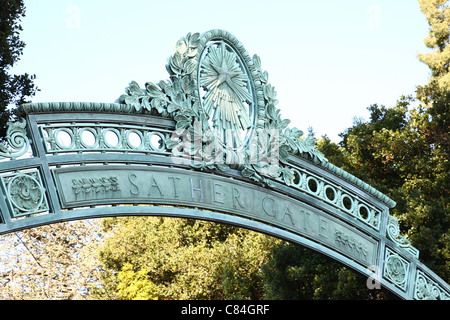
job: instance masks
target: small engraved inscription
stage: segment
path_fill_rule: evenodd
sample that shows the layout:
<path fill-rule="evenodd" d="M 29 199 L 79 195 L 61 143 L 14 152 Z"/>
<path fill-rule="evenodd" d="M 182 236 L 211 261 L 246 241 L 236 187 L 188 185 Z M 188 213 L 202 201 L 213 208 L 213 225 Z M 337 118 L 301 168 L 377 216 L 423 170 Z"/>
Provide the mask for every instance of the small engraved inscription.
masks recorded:
<path fill-rule="evenodd" d="M 367 246 L 363 245 L 362 242 L 357 240 L 353 237 L 342 231 L 335 229 L 335 239 L 337 243 L 341 243 L 346 246 L 347 246 L 351 249 L 357 251 L 355 252 L 362 253 L 366 257 L 369 250 L 368 250 Z"/>
<path fill-rule="evenodd" d="M 114 193 L 120 191 L 120 189 L 117 177 L 103 177 L 101 178 L 92 178 L 72 179 L 72 189 L 76 197 L 80 197 L 85 200 L 93 196 L 102 197 L 106 198 L 114 195 Z"/>

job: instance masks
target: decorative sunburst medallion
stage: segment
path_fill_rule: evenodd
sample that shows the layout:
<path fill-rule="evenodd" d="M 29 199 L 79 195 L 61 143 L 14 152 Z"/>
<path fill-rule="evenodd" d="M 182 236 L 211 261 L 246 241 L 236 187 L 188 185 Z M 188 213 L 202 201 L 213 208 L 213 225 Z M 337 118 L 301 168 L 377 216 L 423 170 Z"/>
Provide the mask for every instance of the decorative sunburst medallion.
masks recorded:
<path fill-rule="evenodd" d="M 251 117 L 252 113 L 251 108 L 253 102 L 253 98 L 249 84 L 250 80 L 248 75 L 245 70 L 239 57 L 230 46 L 223 42 L 219 42 L 208 46 L 200 65 L 199 86 L 202 90 L 203 94 L 202 101 L 203 109 L 209 118 L 215 131 L 224 133 L 219 136 L 224 143 L 235 148 L 241 146 L 247 130 L 252 127 L 252 122 Z"/>

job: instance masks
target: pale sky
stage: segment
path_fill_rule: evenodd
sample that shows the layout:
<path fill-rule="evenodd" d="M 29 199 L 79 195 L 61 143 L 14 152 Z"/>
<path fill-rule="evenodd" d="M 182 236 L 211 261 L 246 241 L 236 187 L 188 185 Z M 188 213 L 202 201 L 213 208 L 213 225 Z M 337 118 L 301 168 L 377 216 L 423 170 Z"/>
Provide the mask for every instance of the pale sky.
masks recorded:
<path fill-rule="evenodd" d="M 36 74 L 35 84 L 42 90 L 33 98 L 33 102 L 73 101 L 94 102 L 114 102 L 124 91 L 130 81 L 136 80 L 142 88 L 147 80 L 155 83 L 169 78 L 165 68 L 167 58 L 173 54 L 176 41 L 190 32 L 202 33 L 212 29 L 224 29 L 238 38 L 250 55 L 260 55 L 263 70 L 268 72 L 270 82 L 277 91 L 282 117 L 291 119 L 291 125 L 307 132 L 310 125 L 319 137 L 326 134 L 336 143 L 341 139 L 336 135 L 352 125 L 354 117 L 368 118 L 368 105 L 376 103 L 392 107 L 402 94 L 413 94 L 417 85 L 426 83 L 430 72 L 427 66 L 417 59 L 417 53 L 429 51 L 422 42 L 428 31 L 428 25 L 416 0 L 324 0 L 320 1 L 288 0 L 227 0 L 219 1 L 207 0 L 130 0 L 124 1 L 104 0 L 25 0 L 26 16 L 22 21 L 23 31 L 20 38 L 26 43 L 23 56 L 12 72 Z"/>

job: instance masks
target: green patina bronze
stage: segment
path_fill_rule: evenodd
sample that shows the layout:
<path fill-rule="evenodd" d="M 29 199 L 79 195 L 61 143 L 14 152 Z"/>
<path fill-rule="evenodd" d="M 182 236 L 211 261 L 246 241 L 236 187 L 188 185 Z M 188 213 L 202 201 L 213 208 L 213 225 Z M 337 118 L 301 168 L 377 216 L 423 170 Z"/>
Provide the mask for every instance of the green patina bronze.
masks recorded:
<path fill-rule="evenodd" d="M 179 40 L 166 66 L 170 78 L 156 83 L 148 82 L 142 88 L 133 80 L 115 103 L 58 102 L 25 104 L 20 107 L 23 119 L 9 124 L 6 140 L 0 144 L 0 186 L 0 234 L 46 224 L 76 219 L 126 215 L 158 215 L 195 218 L 232 224 L 276 236 L 308 247 L 343 263 L 369 277 L 368 283 L 378 282 L 404 299 L 450 299 L 450 286 L 418 260 L 420 254 L 401 233 L 398 221 L 388 213 L 395 202 L 363 181 L 330 163 L 316 148 L 313 137 L 305 137 L 301 130 L 289 127 L 290 120 L 282 118 L 274 88 L 268 81 L 268 73 L 261 68 L 261 59 L 255 55 L 251 57 L 235 37 L 224 30 L 212 30 L 203 34 L 191 33 Z"/>

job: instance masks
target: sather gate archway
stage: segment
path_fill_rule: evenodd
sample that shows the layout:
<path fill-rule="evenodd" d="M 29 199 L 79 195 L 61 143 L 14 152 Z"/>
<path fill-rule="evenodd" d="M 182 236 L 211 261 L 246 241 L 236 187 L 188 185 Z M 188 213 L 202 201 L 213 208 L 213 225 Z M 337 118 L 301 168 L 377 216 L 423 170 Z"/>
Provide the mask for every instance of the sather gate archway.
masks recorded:
<path fill-rule="evenodd" d="M 268 73 L 262 70 L 259 56 L 250 57 L 241 44 L 233 35 L 221 30 L 213 30 L 202 34 L 189 34 L 177 42 L 176 51 L 166 64 L 171 80 L 145 84 L 144 89 L 133 81 L 116 103 L 39 103 L 25 104 L 20 107 L 22 118 L 9 124 L 6 141 L 0 144 L 0 184 L 0 234 L 57 222 L 87 218 L 128 215 L 156 215 L 202 219 L 236 225 L 282 238 L 310 248 L 328 256 L 379 282 L 385 287 L 404 299 L 450 299 L 450 286 L 419 261 L 419 253 L 400 232 L 398 221 L 389 214 L 389 208 L 396 206 L 393 201 L 364 182 L 331 164 L 315 147 L 310 138 L 303 139 L 302 131 L 288 127 L 289 121 L 281 118 L 274 89 L 268 82 Z"/>

